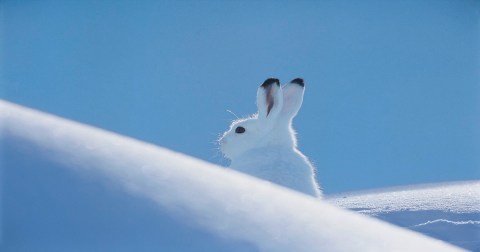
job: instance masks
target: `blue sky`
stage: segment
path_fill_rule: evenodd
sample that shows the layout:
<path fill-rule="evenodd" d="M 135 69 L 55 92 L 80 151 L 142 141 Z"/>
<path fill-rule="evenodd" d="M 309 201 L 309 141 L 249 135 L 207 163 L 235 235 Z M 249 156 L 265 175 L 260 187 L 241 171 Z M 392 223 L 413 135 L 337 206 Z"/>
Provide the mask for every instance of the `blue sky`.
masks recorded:
<path fill-rule="evenodd" d="M 222 165 L 228 164 L 218 153 L 214 142 L 234 118 L 227 109 L 240 116 L 256 113 L 255 99 L 256 87 L 269 77 L 276 77 L 285 82 L 297 77 L 304 77 L 307 88 L 303 107 L 294 123 L 298 133 L 300 148 L 316 165 L 320 182 L 326 193 L 408 184 L 480 178 L 480 1 L 474 1 L 283 1 L 119 1 L 6 1 L 1 2 L 3 21 L 1 41 L 1 98 L 143 140 Z"/>

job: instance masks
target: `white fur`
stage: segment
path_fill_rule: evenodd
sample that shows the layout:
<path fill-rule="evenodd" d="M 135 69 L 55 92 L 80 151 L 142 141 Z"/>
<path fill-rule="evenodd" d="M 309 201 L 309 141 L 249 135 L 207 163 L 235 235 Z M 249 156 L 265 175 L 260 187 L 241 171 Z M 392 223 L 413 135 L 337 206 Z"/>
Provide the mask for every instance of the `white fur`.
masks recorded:
<path fill-rule="evenodd" d="M 292 127 L 292 120 L 296 115 L 302 104 L 304 91 L 304 86 L 294 83 L 290 83 L 282 87 L 277 84 L 263 85 L 258 88 L 257 95 L 257 101 L 258 113 L 248 118 L 240 119 L 233 122 L 228 130 L 219 140 L 221 150 L 225 156 L 231 160 L 230 168 L 243 172 L 316 197 L 321 197 L 321 192 L 315 178 L 314 168 L 307 158 L 297 148 L 295 132 Z M 245 133 L 235 133 L 237 127 L 245 127 Z"/>

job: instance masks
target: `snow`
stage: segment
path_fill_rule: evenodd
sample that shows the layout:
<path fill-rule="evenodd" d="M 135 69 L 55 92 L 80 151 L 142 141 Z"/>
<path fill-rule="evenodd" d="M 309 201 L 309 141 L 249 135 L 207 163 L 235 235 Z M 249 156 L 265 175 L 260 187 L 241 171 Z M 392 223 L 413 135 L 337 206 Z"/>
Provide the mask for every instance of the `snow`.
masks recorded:
<path fill-rule="evenodd" d="M 361 212 L 374 214 L 378 213 L 398 211 L 445 210 L 452 212 L 461 213 L 480 212 L 480 181 L 464 181 L 462 182 L 434 184 L 429 184 L 405 187 L 395 187 L 387 189 L 340 194 L 331 196 L 329 201 L 336 205 L 347 208 L 361 208 Z"/>
<path fill-rule="evenodd" d="M 473 251 L 480 251 L 480 181 L 461 181 L 463 182 L 432 184 L 404 187 L 399 187 L 366 192 L 356 192 L 329 196 L 328 202 L 343 208 L 348 208 L 364 214 L 376 217 L 399 226 L 423 233 Z"/>
<path fill-rule="evenodd" d="M 0 100 L 0 118 L 2 129 L 2 208 L 2 251 L 210 251 L 460 251 L 460 249 L 441 241 L 365 216 L 333 206 L 328 203 L 300 193 L 157 146 L 6 102 Z"/>

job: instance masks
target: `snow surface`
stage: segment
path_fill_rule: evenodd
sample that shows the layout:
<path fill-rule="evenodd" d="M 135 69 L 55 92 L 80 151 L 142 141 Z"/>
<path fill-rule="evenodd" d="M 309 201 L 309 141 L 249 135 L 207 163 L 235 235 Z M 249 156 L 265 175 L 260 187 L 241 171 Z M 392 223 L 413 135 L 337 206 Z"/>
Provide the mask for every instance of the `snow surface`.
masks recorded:
<path fill-rule="evenodd" d="M 328 200 L 332 204 L 382 219 L 391 223 L 414 230 L 468 249 L 474 251 L 480 251 L 480 181 L 466 181 L 452 183 L 430 184 L 406 187 L 398 187 L 367 192 L 348 193 L 330 196 Z"/>
<path fill-rule="evenodd" d="M 368 217 L 335 207 L 325 202 L 234 171 L 222 168 L 182 154 L 116 134 L 15 105 L 4 101 L 0 101 L 0 120 L 2 124 L 2 199 L 2 251 L 228 251 L 458 251 L 462 250 L 444 242 Z"/>

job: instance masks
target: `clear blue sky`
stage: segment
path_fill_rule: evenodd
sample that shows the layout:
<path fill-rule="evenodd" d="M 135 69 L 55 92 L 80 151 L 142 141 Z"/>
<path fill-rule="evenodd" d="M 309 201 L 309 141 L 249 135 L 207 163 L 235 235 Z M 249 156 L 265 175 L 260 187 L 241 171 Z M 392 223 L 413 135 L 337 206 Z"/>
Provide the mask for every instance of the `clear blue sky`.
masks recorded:
<path fill-rule="evenodd" d="M 320 182 L 326 193 L 408 184 L 480 178 L 480 1 L 443 0 L 371 1 L 210 1 L 14 1 L 1 1 L 3 24 L 0 38 L 1 54 L 1 98 L 143 140 L 222 165 L 228 164 L 218 153 L 214 142 L 234 118 L 227 109 L 241 116 L 254 113 L 256 87 L 269 77 L 276 77 L 285 82 L 297 77 L 304 77 L 307 89 L 303 107 L 294 123 L 298 133 L 300 148 L 316 165 Z"/>

